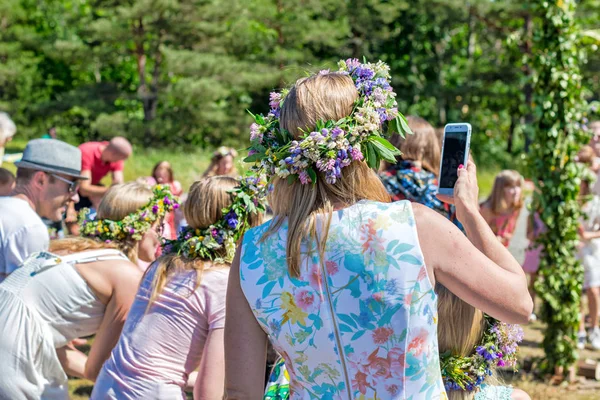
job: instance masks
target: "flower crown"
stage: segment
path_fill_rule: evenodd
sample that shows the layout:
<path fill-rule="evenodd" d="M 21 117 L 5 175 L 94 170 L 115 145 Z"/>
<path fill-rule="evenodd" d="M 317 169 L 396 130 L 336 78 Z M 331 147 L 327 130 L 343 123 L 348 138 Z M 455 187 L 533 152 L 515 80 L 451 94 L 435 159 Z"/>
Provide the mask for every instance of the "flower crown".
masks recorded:
<path fill-rule="evenodd" d="M 267 211 L 265 202 L 267 191 L 267 185 L 264 177 L 257 176 L 243 178 L 237 187 L 230 191 L 233 201 L 231 206 L 222 210 L 224 216 L 222 220 L 204 229 L 195 229 L 188 227 L 182 230 L 176 240 L 163 240 L 163 254 L 175 253 L 188 258 L 199 258 L 212 260 L 216 263 L 228 263 L 233 260 L 236 244 L 246 230 L 250 228 L 248 219 L 252 213 L 258 213 Z M 222 249 L 225 249 L 225 257 L 222 256 Z"/>
<path fill-rule="evenodd" d="M 236 150 L 232 148 L 226 146 L 222 146 L 213 152 L 213 157 L 220 156 L 224 157 L 228 155 L 230 155 L 235 158 L 238 154 Z"/>
<path fill-rule="evenodd" d="M 135 212 L 128 215 L 119 221 L 104 219 L 86 220 L 90 209 L 83 209 L 80 214 L 80 236 L 97 238 L 106 242 L 110 242 L 116 240 L 120 241 L 130 238 L 137 241 L 141 240 L 142 237 L 156 221 L 162 219 L 167 213 L 179 208 L 178 200 L 172 195 L 168 185 L 156 185 L 153 190 L 153 197 L 148 204 Z"/>
<path fill-rule="evenodd" d="M 485 315 L 486 322 L 489 326 L 483 335 L 481 342 L 474 347 L 474 353 L 466 357 L 455 356 L 449 350 L 440 356 L 440 365 L 446 390 L 477 391 L 487 376 L 492 375 L 492 368 L 508 366 L 516 370 L 518 344 L 523 338 L 523 331 L 519 325 L 506 324 Z"/>
<path fill-rule="evenodd" d="M 336 121 L 318 121 L 314 132 L 304 132 L 298 140 L 294 139 L 290 133 L 280 127 L 279 119 L 281 107 L 289 90 L 270 94 L 270 111 L 267 116 L 251 114 L 255 120 L 251 127 L 249 155 L 244 161 L 256 163 L 253 169 L 263 171 L 270 177 L 287 178 L 290 183 L 298 179 L 303 184 L 316 183 L 317 171 L 324 173 L 327 183 L 335 183 L 341 176 L 341 169 L 349 165 L 356 160 L 365 160 L 371 168 L 377 168 L 381 159 L 395 164 L 395 156 L 402 154 L 383 137 L 383 132 L 398 133 L 403 137 L 411 131 L 405 118 L 397 109 L 396 95 L 390 85 L 389 67 L 382 61 L 375 63 L 361 63 L 356 59 L 340 60 L 338 74 L 344 74 L 352 78 L 359 95 L 355 102 L 351 115 Z M 329 69 L 318 73 L 322 75 L 330 74 Z"/>

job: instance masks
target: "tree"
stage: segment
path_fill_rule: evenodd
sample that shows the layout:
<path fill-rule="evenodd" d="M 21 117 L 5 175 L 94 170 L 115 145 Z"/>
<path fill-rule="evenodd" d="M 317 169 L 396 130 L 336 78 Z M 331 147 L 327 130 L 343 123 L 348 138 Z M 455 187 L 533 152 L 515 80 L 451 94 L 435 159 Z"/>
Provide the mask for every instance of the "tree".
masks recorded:
<path fill-rule="evenodd" d="M 578 126 L 582 118 L 582 84 L 579 66 L 578 31 L 574 20 L 575 0 L 559 0 L 555 2 L 536 0 L 533 8 L 539 26 L 534 31 L 533 54 L 533 65 L 536 75 L 534 94 L 535 137 L 529 161 L 539 189 L 534 195 L 533 209 L 538 211 L 548 230 L 537 239 L 543 247 L 536 290 L 542 300 L 541 319 L 547 324 L 543 344 L 546 355 L 544 369 L 551 371 L 558 368 L 571 366 L 577 358 L 576 343 L 576 334 L 578 327 L 583 275 L 582 267 L 576 259 L 579 221 L 581 216 L 579 197 L 581 171 L 574 158 L 580 146 L 590 140 Z"/>

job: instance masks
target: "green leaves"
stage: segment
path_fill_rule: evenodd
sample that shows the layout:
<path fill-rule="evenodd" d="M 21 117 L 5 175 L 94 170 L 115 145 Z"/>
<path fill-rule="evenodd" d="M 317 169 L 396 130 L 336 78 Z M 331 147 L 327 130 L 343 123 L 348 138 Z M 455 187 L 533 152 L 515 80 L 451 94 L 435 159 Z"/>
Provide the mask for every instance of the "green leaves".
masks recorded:
<path fill-rule="evenodd" d="M 550 372 L 556 367 L 568 367 L 575 362 L 577 355 L 575 346 L 579 320 L 579 306 L 583 276 L 582 267 L 575 257 L 578 251 L 578 236 L 579 222 L 582 216 L 579 201 L 579 185 L 574 184 L 582 178 L 582 169 L 576 166 L 574 159 L 579 147 L 590 139 L 577 128 L 575 116 L 581 115 L 582 105 L 581 78 L 577 63 L 579 56 L 576 43 L 578 30 L 573 20 L 574 0 L 562 0 L 560 4 L 543 0 L 536 0 L 533 5 L 540 24 L 535 35 L 533 65 L 537 74 L 537 83 L 534 94 L 536 126 L 534 145 L 530 157 L 531 172 L 542 184 L 534 194 L 532 210 L 540 210 L 540 217 L 548 229 L 537 238 L 536 242 L 542 245 L 544 250 L 541 258 L 535 290 L 543 301 L 540 316 L 547 325 L 543 343 L 547 361 L 543 366 Z"/>

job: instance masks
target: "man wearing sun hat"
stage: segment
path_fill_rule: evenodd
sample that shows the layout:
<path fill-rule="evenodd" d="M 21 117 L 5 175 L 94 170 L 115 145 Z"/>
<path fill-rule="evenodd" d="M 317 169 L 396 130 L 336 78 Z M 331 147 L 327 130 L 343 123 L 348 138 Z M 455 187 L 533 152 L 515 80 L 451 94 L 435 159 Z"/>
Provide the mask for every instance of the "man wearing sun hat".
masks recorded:
<path fill-rule="evenodd" d="M 48 231 L 41 217 L 54 221 L 60 221 L 68 205 L 79 200 L 77 193 L 79 181 L 86 178 L 81 175 L 81 153 L 79 149 L 64 142 L 52 139 L 37 139 L 29 142 L 24 151 L 21 161 L 17 162 L 16 186 L 10 196 L 0 197 L 0 282 L 15 269 L 32 253 L 47 250 L 49 243 Z"/>

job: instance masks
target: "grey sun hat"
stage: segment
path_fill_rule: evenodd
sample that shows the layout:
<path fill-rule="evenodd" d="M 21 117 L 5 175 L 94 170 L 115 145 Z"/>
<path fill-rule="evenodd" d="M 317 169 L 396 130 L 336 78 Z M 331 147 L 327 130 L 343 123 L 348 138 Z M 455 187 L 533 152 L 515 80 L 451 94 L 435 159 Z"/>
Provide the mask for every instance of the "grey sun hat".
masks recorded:
<path fill-rule="evenodd" d="M 53 139 L 36 139 L 28 142 L 23 154 L 21 161 L 14 163 L 19 168 L 25 168 L 66 175 L 80 179 L 88 179 L 81 175 L 81 153 L 80 149 L 65 142 Z"/>

